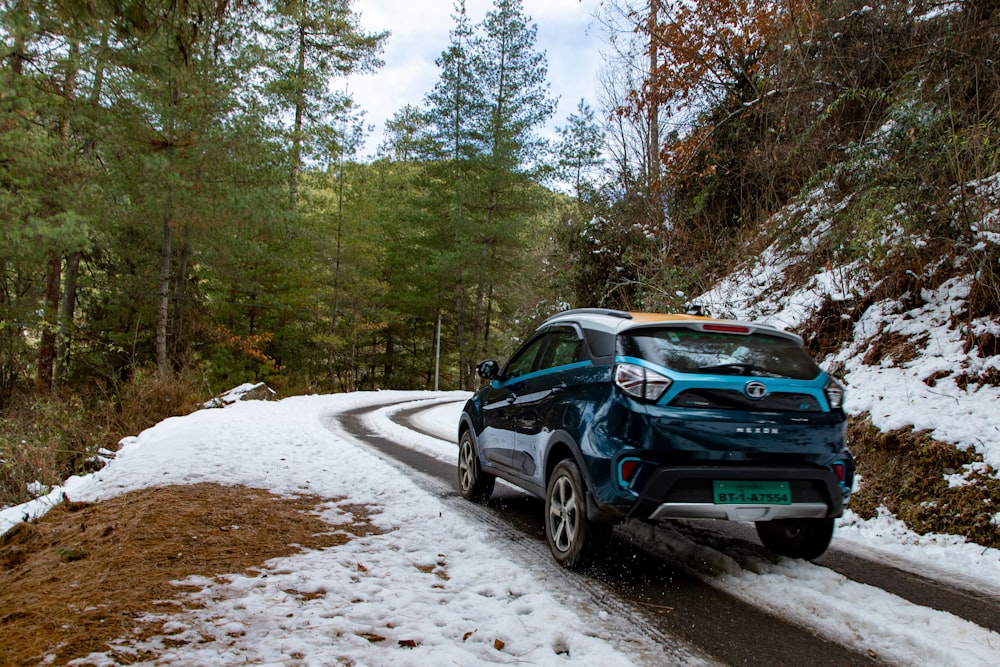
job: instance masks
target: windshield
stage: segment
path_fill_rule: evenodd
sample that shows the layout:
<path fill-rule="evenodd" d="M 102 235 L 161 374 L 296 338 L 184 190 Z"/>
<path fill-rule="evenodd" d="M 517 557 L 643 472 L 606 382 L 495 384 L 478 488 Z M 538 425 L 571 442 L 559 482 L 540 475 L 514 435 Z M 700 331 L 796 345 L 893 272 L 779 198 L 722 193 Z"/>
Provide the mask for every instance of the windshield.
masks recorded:
<path fill-rule="evenodd" d="M 618 339 L 618 355 L 643 359 L 678 372 L 726 375 L 740 375 L 811 380 L 820 373 L 819 367 L 795 341 L 783 337 L 757 333 L 748 335 L 699 331 L 680 327 L 635 329 L 621 334 Z"/>

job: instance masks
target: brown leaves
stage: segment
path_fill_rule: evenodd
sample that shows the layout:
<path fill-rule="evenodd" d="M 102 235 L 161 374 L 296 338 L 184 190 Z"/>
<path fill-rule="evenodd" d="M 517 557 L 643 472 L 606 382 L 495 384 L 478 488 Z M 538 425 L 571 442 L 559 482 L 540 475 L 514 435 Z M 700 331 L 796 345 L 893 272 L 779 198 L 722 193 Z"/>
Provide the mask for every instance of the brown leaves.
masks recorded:
<path fill-rule="evenodd" d="M 757 96 L 753 83 L 764 62 L 763 56 L 772 45 L 780 46 L 794 22 L 798 20 L 805 4 L 802 0 L 791 0 L 785 4 L 751 0 L 701 0 L 694 4 L 681 0 L 662 0 L 655 15 L 649 17 L 637 28 L 649 39 L 649 49 L 655 52 L 655 61 L 643 91 L 632 98 L 638 112 L 654 104 L 661 107 L 682 105 L 696 99 L 718 100 L 736 93 L 740 100 L 747 101 Z"/>
<path fill-rule="evenodd" d="M 163 620 L 140 621 L 156 608 L 165 613 L 182 613 L 197 603 L 182 594 L 200 590 L 200 586 L 186 587 L 175 583 L 193 576 L 207 578 L 260 569 L 267 560 L 296 554 L 305 549 L 324 549 L 344 544 L 357 535 L 370 534 L 373 529 L 367 518 L 374 509 L 342 504 L 342 499 L 328 499 L 312 496 L 280 497 L 260 489 L 204 483 L 153 488 L 125 493 L 103 502 L 59 504 L 36 522 L 21 524 L 0 538 L 0 665 L 36 665 L 46 656 L 59 665 L 105 650 L 116 640 L 136 641 L 163 634 Z M 315 515 L 322 503 L 337 502 L 340 508 L 352 507 L 352 518 L 334 526 Z M 303 601 L 322 597 L 322 591 L 304 593 L 291 589 L 287 592 Z"/>
<path fill-rule="evenodd" d="M 279 365 L 265 351 L 274 336 L 270 333 L 254 334 L 245 336 L 241 336 L 220 325 L 216 327 L 215 333 L 219 342 L 245 357 L 264 364 L 270 368 L 277 369 Z"/>
<path fill-rule="evenodd" d="M 503 651 L 506 646 L 506 642 L 496 637 L 493 641 L 493 648 L 497 651 Z M 462 637 L 462 642 L 466 641 L 474 635 L 478 630 L 474 630 L 465 633 Z"/>

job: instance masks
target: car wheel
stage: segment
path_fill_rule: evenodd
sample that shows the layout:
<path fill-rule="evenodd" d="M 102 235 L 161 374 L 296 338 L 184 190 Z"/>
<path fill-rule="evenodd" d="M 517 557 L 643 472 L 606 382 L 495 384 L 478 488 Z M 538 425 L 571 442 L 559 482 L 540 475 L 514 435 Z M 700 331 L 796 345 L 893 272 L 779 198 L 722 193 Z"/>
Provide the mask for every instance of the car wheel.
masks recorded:
<path fill-rule="evenodd" d="M 586 490 L 576 464 L 569 458 L 556 465 L 547 487 L 545 510 L 545 532 L 548 545 L 557 562 L 571 570 L 588 562 L 606 547 L 611 537 L 613 526 L 608 522 L 597 522 L 588 520 L 585 495 Z"/>
<path fill-rule="evenodd" d="M 461 495 L 468 500 L 476 502 L 484 502 L 489 499 L 493 492 L 496 480 L 494 476 L 483 472 L 479 462 L 474 442 L 469 431 L 464 431 L 460 439 L 457 470 L 459 487 Z"/>
<path fill-rule="evenodd" d="M 808 560 L 812 560 L 822 555 L 830 544 L 834 530 L 834 519 L 830 518 L 820 519 L 785 519 L 755 522 L 757 533 L 763 544 L 771 551 L 780 555 Z"/>

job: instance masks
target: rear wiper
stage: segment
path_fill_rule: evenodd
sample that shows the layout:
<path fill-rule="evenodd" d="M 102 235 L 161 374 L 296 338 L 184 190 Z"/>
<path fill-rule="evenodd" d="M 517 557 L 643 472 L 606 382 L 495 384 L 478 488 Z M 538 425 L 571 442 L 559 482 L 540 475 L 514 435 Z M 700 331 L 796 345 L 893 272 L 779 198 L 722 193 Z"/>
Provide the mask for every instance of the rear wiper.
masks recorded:
<path fill-rule="evenodd" d="M 759 368 L 751 363 L 741 363 L 735 362 L 723 364 L 699 367 L 698 371 L 732 375 L 750 375 L 772 377 L 783 377 L 782 375 Z"/>

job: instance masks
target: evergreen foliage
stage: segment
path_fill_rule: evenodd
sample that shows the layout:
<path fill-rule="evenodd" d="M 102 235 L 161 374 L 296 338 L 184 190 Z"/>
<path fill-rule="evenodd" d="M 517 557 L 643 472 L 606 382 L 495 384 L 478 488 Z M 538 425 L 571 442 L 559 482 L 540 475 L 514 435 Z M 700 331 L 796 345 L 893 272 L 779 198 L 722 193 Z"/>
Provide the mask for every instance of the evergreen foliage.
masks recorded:
<path fill-rule="evenodd" d="M 289 391 L 475 387 L 475 363 L 504 356 L 539 319 L 570 305 L 676 311 L 741 261 L 749 239 L 780 235 L 795 226 L 765 227 L 786 205 L 819 189 L 843 204 L 833 218 L 836 229 L 809 257 L 816 266 L 857 260 L 892 277 L 884 289 L 913 287 L 905 272 L 933 257 L 960 255 L 977 268 L 970 306 L 976 317 L 1000 313 L 1000 279 L 994 246 L 982 244 L 981 198 L 1000 166 L 1000 9 L 994 1 L 966 0 L 939 7 L 895 0 L 871 7 L 844 0 L 776 3 L 727 0 L 618 2 L 622 58 L 607 76 L 603 109 L 579 103 L 549 147 L 538 134 L 556 111 L 535 29 L 520 0 L 498 0 L 478 23 L 458 0 L 449 41 L 438 58 L 439 79 L 420 104 L 405 104 L 389 123 L 378 159 L 364 164 L 354 157 L 364 132 L 363 112 L 330 82 L 351 71 L 375 71 L 387 34 L 362 31 L 348 0 L 268 0 L 262 3 L 212 2 L 83 3 L 76 0 L 5 0 L 0 12 L 0 417 L 52 399 L 51 413 L 71 421 L 89 413 L 59 401 L 112 402 L 123 386 L 166 385 L 176 377 L 208 394 L 260 378 Z M 434 377 L 438 321 L 442 338 L 440 377 Z"/>

